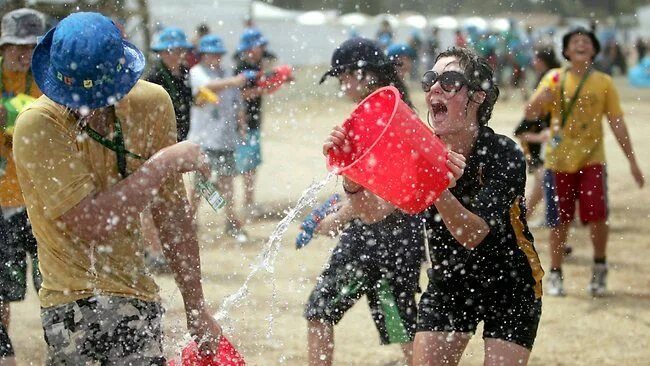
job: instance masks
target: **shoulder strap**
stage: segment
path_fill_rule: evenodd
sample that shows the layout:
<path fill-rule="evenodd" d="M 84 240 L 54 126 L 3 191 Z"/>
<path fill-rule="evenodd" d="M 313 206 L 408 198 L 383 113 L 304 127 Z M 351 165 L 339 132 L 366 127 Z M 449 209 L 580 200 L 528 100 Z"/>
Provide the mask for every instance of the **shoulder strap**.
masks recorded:
<path fill-rule="evenodd" d="M 592 69 L 593 68 L 589 68 L 585 73 L 581 79 L 576 89 L 575 93 L 570 100 L 567 106 L 565 108 L 565 97 L 564 99 L 565 84 L 567 77 L 568 72 L 568 68 L 565 68 L 563 73 L 561 85 L 560 96 L 561 118 L 561 127 L 564 128 L 567 120 L 572 111 L 579 96 L 581 90 L 587 79 L 591 73 Z"/>

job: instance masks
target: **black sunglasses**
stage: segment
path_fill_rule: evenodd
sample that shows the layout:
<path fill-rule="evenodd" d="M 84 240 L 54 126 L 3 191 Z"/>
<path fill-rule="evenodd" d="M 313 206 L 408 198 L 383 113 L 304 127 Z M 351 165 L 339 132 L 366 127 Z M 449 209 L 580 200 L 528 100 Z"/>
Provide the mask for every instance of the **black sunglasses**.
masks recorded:
<path fill-rule="evenodd" d="M 453 92 L 455 93 L 460 91 L 468 82 L 464 75 L 456 71 L 446 71 L 440 74 L 431 70 L 424 73 L 421 82 L 422 88 L 424 92 L 428 92 L 438 80 L 441 87 L 444 91 L 449 93 Z"/>

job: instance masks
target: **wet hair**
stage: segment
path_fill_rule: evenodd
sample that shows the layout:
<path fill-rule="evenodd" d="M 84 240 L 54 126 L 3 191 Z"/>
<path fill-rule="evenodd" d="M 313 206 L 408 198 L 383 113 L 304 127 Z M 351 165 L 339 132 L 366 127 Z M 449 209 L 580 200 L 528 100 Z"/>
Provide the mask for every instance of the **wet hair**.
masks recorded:
<path fill-rule="evenodd" d="M 473 101 L 473 96 L 476 91 L 481 91 L 485 92 L 485 99 L 479 106 L 477 112 L 477 120 L 480 126 L 486 126 L 491 117 L 492 112 L 499 95 L 499 89 L 494 78 L 494 71 L 485 58 L 478 55 L 472 51 L 466 48 L 452 47 L 439 54 L 436 58 L 436 62 L 440 59 L 446 57 L 452 57 L 456 59 L 465 77 L 468 81 L 468 97 Z"/>
<path fill-rule="evenodd" d="M 546 72 L 551 69 L 562 67 L 554 51 L 553 47 L 549 46 L 539 46 L 534 49 L 534 53 L 535 57 L 542 61 L 547 68 Z"/>

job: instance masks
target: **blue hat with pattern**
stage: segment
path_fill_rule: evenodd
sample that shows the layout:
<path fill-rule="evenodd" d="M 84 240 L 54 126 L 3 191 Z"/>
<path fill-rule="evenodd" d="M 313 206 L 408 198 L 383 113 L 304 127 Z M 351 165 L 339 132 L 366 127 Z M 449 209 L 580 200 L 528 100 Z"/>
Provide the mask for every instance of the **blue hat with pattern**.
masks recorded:
<path fill-rule="evenodd" d="M 132 44 L 122 38 L 120 31 L 113 21 L 99 13 L 79 12 L 66 17 L 54 28 L 47 32 L 35 48 L 32 59 L 32 72 L 35 81 L 43 93 L 57 103 L 76 109 L 82 107 L 94 109 L 114 104 L 125 96 L 137 82 L 145 67 L 145 58 L 141 51 Z"/>
<path fill-rule="evenodd" d="M 389 46 L 386 51 L 387 55 L 391 60 L 396 58 L 400 56 L 406 56 L 414 60 L 417 56 L 415 50 L 410 45 L 403 43 L 396 43 Z"/>
<path fill-rule="evenodd" d="M 268 40 L 263 36 L 259 30 L 255 29 L 247 29 L 242 35 L 237 49 L 237 53 L 247 51 L 255 47 L 259 46 L 263 46 L 268 44 Z"/>
<path fill-rule="evenodd" d="M 218 54 L 222 55 L 226 53 L 225 47 L 221 38 L 215 35 L 206 35 L 200 39 L 199 44 L 199 50 L 198 48 L 199 53 Z"/>
<path fill-rule="evenodd" d="M 193 46 L 187 39 L 185 32 L 181 29 L 176 27 L 165 27 L 158 35 L 158 40 L 150 47 L 154 52 L 158 52 L 165 51 L 178 48 L 185 49 L 191 49 Z"/>

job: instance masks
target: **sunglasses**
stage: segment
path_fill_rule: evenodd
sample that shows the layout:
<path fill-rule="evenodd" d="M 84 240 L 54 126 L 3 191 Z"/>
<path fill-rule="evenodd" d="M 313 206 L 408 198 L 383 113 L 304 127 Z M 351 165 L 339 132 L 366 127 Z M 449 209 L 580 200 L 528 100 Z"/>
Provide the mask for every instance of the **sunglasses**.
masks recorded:
<path fill-rule="evenodd" d="M 428 92 L 439 80 L 441 88 L 446 92 L 451 93 L 458 93 L 468 82 L 464 75 L 456 71 L 447 71 L 440 74 L 434 71 L 426 71 L 422 77 L 421 84 L 424 92 Z"/>

